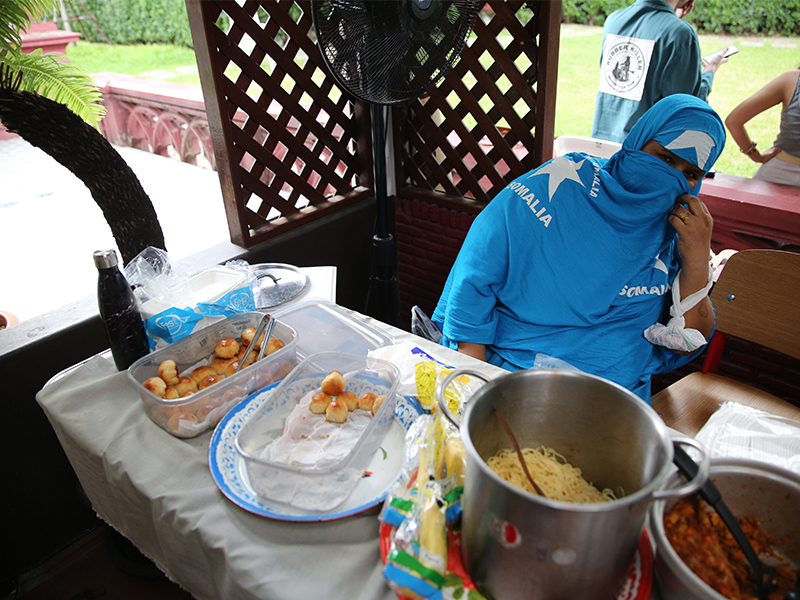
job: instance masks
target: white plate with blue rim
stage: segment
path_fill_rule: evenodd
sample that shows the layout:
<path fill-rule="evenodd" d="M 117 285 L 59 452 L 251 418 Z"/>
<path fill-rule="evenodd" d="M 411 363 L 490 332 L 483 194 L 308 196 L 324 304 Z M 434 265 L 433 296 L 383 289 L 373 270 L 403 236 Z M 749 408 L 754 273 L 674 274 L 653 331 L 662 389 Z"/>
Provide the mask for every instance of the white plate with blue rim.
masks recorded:
<path fill-rule="evenodd" d="M 257 515 L 278 520 L 298 522 L 314 522 L 334 520 L 354 515 L 380 504 L 386 497 L 400 476 L 405 456 L 405 434 L 423 410 L 416 398 L 397 396 L 395 418 L 378 450 L 373 457 L 362 478 L 345 502 L 332 511 L 320 513 L 309 511 L 267 499 L 255 492 L 249 481 L 245 464 L 235 447 L 235 439 L 243 424 L 269 396 L 268 392 L 278 385 L 277 382 L 246 398 L 227 413 L 215 429 L 209 447 L 209 466 L 212 478 L 224 496 L 240 508 Z"/>

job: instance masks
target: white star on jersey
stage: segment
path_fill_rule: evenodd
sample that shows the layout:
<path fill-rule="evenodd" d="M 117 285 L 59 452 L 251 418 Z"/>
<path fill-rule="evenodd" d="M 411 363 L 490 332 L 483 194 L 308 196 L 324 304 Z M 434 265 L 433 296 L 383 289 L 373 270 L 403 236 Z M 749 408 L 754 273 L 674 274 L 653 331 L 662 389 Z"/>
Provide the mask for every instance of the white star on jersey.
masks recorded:
<path fill-rule="evenodd" d="M 671 150 L 691 149 L 695 151 L 695 155 L 697 159 L 696 165 L 705 171 L 705 166 L 715 145 L 713 140 L 707 133 L 693 130 L 687 130 L 680 135 L 674 140 L 665 146 L 666 149 Z"/>
<path fill-rule="evenodd" d="M 549 200 L 551 201 L 554 194 L 562 182 L 567 179 L 575 181 L 585 187 L 585 186 L 578 175 L 578 171 L 584 162 L 582 159 L 579 163 L 575 163 L 566 157 L 559 157 L 534 172 L 530 177 L 534 177 L 540 175 L 549 175 Z"/>

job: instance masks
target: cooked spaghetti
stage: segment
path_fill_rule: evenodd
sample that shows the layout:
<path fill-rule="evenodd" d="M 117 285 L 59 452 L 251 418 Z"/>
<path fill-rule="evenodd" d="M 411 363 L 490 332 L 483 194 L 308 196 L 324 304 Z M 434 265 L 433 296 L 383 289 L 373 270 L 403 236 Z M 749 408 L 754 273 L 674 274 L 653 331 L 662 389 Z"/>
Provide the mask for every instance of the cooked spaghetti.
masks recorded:
<path fill-rule="evenodd" d="M 609 489 L 599 490 L 583 478 L 580 469 L 569 464 L 565 458 L 552 449 L 543 446 L 535 449 L 523 447 L 522 452 L 531 477 L 542 490 L 548 499 L 577 503 L 594 503 L 614 500 L 617 496 Z M 488 466 L 505 480 L 530 493 L 536 493 L 524 472 L 517 454 L 513 449 L 503 449 L 487 460 Z"/>

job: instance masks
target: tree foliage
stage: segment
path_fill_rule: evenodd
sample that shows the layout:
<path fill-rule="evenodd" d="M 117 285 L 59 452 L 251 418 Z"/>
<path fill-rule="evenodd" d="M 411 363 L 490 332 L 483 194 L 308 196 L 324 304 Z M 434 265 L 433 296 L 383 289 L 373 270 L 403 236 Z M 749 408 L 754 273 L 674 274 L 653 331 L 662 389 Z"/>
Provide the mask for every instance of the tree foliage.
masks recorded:
<path fill-rule="evenodd" d="M 62 57 L 38 50 L 26 55 L 22 50 L 21 33 L 29 27 L 32 21 L 41 19 L 58 7 L 58 0 L 1 0 L 0 5 L 0 88 L 36 93 L 65 105 L 82 119 L 96 125 L 105 113 L 105 109 L 100 102 L 102 96 L 91 78 L 78 67 L 67 62 L 58 62 Z"/>
<path fill-rule="evenodd" d="M 698 0 L 692 12 L 685 19 L 692 23 L 700 33 L 713 33 L 778 35 L 787 37 L 796 36 L 800 31 L 800 0 L 759 0 L 755 3 L 751 0 Z M 632 4 L 632 0 L 563 0 L 563 17 L 565 21 L 579 24 L 602 25 L 608 15 L 616 10 Z"/>

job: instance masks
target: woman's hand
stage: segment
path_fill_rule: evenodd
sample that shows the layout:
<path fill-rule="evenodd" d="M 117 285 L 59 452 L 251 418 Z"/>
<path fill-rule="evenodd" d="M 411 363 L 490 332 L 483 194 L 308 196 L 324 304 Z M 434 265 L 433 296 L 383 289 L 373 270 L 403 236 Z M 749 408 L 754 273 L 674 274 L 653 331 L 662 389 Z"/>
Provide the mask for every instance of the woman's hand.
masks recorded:
<path fill-rule="evenodd" d="M 710 243 L 713 226 L 713 218 L 704 203 L 696 197 L 684 193 L 679 198 L 668 217 L 670 223 L 678 233 L 677 249 L 682 263 L 680 275 L 681 300 L 704 288 L 709 280 Z M 714 318 L 710 300 L 706 297 L 698 304 L 684 314 L 685 327 L 699 330 L 707 339 L 713 330 Z"/>
<path fill-rule="evenodd" d="M 677 248 L 684 267 L 697 267 L 701 266 L 707 271 L 713 225 L 713 219 L 705 204 L 699 198 L 684 193 L 678 199 L 668 217 L 670 223 L 678 233 L 678 239 Z M 703 280 L 703 287 L 707 281 Z"/>
<path fill-rule="evenodd" d="M 747 155 L 750 160 L 757 163 L 764 163 L 770 160 L 776 156 L 781 150 L 775 147 L 773 147 L 763 153 L 755 150 Z"/>

